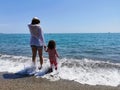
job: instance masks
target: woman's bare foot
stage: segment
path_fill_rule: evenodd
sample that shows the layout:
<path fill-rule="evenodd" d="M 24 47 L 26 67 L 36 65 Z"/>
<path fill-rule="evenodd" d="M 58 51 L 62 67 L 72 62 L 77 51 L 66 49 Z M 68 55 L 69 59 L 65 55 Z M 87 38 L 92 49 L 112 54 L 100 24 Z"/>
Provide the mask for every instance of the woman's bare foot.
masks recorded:
<path fill-rule="evenodd" d="M 42 66 L 41 66 L 37 68 L 40 69 L 38 70 L 42 69 Z"/>

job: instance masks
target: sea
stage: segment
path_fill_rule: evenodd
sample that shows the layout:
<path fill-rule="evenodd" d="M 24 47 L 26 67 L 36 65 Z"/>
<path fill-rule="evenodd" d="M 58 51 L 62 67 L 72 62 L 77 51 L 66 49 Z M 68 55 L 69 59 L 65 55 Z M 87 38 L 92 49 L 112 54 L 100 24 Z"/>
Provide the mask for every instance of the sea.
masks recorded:
<path fill-rule="evenodd" d="M 45 36 L 46 46 L 49 40 L 55 40 L 56 42 L 56 48 L 59 54 L 58 62 L 59 74 L 60 79 L 70 80 L 73 81 L 84 84 L 95 85 L 99 85 L 116 86 L 120 85 L 120 33 L 58 33 L 45 33 Z M 5 72 L 14 73 L 30 65 L 32 61 L 31 59 L 32 55 L 31 48 L 29 44 L 30 40 L 30 34 L 0 34 L 0 72 Z M 43 51 L 43 56 L 45 60 L 45 61 L 49 61 L 47 53 Z M 36 62 L 39 67 L 39 59 L 37 55 L 37 60 Z M 46 62 L 43 63 L 46 64 Z"/>

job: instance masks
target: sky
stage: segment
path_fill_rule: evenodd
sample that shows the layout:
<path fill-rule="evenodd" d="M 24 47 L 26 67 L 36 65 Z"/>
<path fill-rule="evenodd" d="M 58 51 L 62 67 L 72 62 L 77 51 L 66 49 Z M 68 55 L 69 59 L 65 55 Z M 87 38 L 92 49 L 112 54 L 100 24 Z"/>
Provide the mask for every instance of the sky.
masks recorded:
<path fill-rule="evenodd" d="M 120 0 L 0 0 L 0 33 L 29 33 L 29 30 L 27 25 L 30 24 L 33 17 L 37 17 L 39 18 L 41 22 L 40 24 L 45 34 L 46 33 L 105 33 L 109 32 L 114 33 L 120 33 Z"/>

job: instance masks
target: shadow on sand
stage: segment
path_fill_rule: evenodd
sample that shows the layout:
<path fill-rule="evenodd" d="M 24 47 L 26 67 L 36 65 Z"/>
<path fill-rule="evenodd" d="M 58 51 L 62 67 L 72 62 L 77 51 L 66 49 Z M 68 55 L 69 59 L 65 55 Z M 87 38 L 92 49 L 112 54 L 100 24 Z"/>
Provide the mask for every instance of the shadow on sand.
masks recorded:
<path fill-rule="evenodd" d="M 34 68 L 32 67 L 28 67 L 24 69 L 19 71 L 16 73 L 7 73 L 7 72 L 3 74 L 3 78 L 6 79 L 15 79 L 28 77 L 35 76 L 33 75 L 37 72 L 34 72 Z M 45 75 L 46 74 L 51 73 L 53 71 L 52 68 L 48 68 L 44 69 L 37 73 L 36 75 L 41 76 Z"/>
<path fill-rule="evenodd" d="M 23 75 L 24 74 L 12 73 L 5 73 L 4 75 L 3 73 L 3 78 L 6 79 L 15 79 L 28 77 L 34 76 L 32 75 L 25 74 Z"/>

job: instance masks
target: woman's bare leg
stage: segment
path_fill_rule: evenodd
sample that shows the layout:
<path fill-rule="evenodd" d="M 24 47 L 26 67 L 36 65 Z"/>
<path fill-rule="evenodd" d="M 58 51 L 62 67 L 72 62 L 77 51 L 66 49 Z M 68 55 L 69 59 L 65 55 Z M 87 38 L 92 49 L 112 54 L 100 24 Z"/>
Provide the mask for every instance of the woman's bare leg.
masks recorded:
<path fill-rule="evenodd" d="M 39 69 L 43 68 L 42 67 L 43 61 L 42 50 L 43 49 L 38 49 L 38 51 L 40 62 L 41 67 Z"/>
<path fill-rule="evenodd" d="M 36 60 L 37 48 L 36 47 L 32 47 L 32 61 L 34 64 L 35 65 Z"/>

